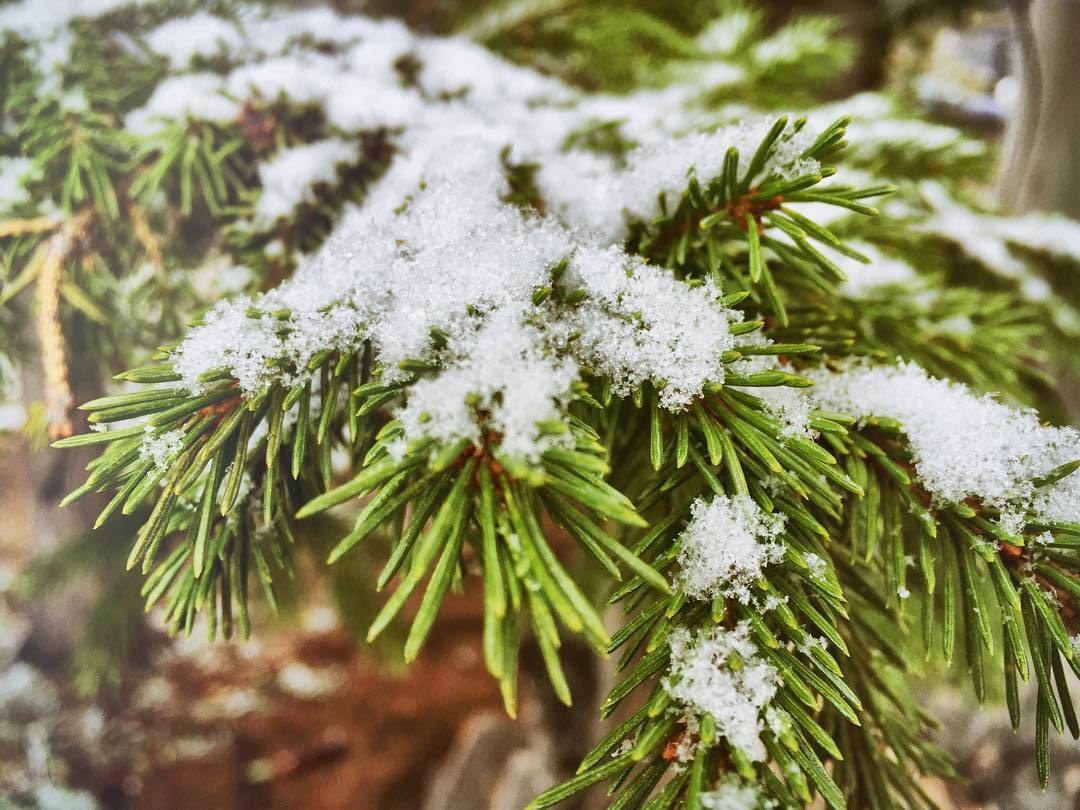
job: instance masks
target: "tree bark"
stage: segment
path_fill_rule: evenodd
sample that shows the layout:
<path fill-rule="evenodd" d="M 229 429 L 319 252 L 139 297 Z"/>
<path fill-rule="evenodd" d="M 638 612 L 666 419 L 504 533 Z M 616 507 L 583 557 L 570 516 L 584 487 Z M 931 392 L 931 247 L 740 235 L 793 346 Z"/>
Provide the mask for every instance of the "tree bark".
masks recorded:
<path fill-rule="evenodd" d="M 102 496 L 94 493 L 64 509 L 58 506 L 65 495 L 86 481 L 85 464 L 97 454 L 90 447 L 71 450 L 46 448 L 27 448 L 25 478 L 32 502 L 32 509 L 26 535 L 33 557 L 54 552 L 65 542 L 90 530 L 98 513 L 104 504 Z M 58 662 L 66 658 L 80 633 L 98 587 L 88 577 L 81 577 L 37 600 L 28 608 L 32 629 L 25 654 L 39 663 Z M 23 399 L 29 406 L 46 400 L 40 345 L 30 317 L 25 317 L 24 338 L 29 350 L 22 369 Z M 101 395 L 102 388 L 95 364 L 87 362 L 80 350 L 81 329 L 74 329 L 75 340 L 67 344 L 72 356 L 70 383 L 78 402 Z M 86 421 L 76 412 L 76 428 L 80 433 L 86 431 Z"/>
<path fill-rule="evenodd" d="M 1021 93 L 1007 130 L 1005 156 L 999 181 L 1000 200 L 1004 208 L 1016 213 L 1032 210 L 1056 211 L 1080 219 L 1080 94 L 1076 94 L 1076 82 L 1080 74 L 1080 0 L 1034 0 L 1013 3 L 1021 49 Z"/>

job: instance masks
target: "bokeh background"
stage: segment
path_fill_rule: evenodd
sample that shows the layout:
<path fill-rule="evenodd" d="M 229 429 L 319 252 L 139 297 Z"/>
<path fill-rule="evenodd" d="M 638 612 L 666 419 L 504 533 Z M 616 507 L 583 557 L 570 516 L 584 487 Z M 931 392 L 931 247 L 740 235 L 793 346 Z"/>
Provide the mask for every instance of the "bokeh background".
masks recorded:
<path fill-rule="evenodd" d="M 612 674 L 585 651 L 565 656 L 577 704 L 573 712 L 558 706 L 542 680 L 529 679 L 540 659 L 525 663 L 521 719 L 506 720 L 496 686 L 484 673 L 480 652 L 481 600 L 474 583 L 450 599 L 424 656 L 406 672 L 393 636 L 369 648 L 357 638 L 377 602 L 369 585 L 345 572 L 330 580 L 314 576 L 318 551 L 300 562 L 297 578 L 283 595 L 280 616 L 257 613 L 251 642 L 206 644 L 200 635 L 173 639 L 142 614 L 138 576 L 119 574 L 133 527 L 120 521 L 89 537 L 83 513 L 56 509 L 57 501 L 80 480 L 78 467 L 45 445 L 38 406 L 42 393 L 29 376 L 4 397 L 0 438 L 0 807 L 83 808 L 515 808 L 572 769 L 594 731 L 594 708 Z M 826 15 L 832 25 L 818 74 L 801 74 L 771 89 L 789 107 L 883 89 L 931 121 L 947 124 L 986 144 L 990 158 L 964 190 L 988 210 L 1053 212 L 1080 218 L 1080 1 L 1003 2 L 959 0 L 774 0 L 758 3 L 771 27 L 807 13 Z M 334 4 L 338 10 L 397 16 L 420 32 L 464 32 L 487 41 L 505 56 L 590 89 L 618 93 L 636 86 L 654 69 L 684 55 L 685 40 L 708 27 L 714 6 L 689 0 L 536 1 L 507 26 L 507 5 L 470 0 L 374 0 Z M 957 757 L 963 780 L 953 785 L 927 783 L 927 790 L 947 807 L 1080 808 L 1080 745 L 1055 739 L 1053 784 L 1045 794 L 1036 785 L 1028 728 L 1014 736 L 998 697 L 981 713 L 956 673 L 927 671 L 922 692 L 926 704 L 941 721 L 940 742 Z M 1058 395 L 1061 414 L 1080 414 L 1075 381 L 1064 378 Z M 1033 90 L 1023 55 L 1039 53 L 1039 85 Z"/>

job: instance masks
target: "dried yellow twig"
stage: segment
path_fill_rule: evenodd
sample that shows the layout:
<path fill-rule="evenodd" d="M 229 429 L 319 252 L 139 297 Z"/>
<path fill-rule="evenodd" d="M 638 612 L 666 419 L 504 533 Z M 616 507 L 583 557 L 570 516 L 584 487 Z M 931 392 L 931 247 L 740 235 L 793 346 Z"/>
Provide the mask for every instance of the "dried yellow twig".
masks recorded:
<path fill-rule="evenodd" d="M 38 277 L 36 327 L 41 348 L 45 382 L 46 409 L 50 438 L 55 439 L 71 435 L 73 429 L 70 419 L 70 412 L 75 400 L 70 386 L 66 351 L 60 317 L 60 294 L 64 264 L 86 232 L 92 219 L 92 209 L 87 209 L 68 222 L 50 238 L 46 255 Z"/>
<path fill-rule="evenodd" d="M 0 239 L 50 231 L 54 230 L 59 227 L 61 223 L 47 215 L 31 218 L 14 219 L 0 222 Z"/>
<path fill-rule="evenodd" d="M 164 263 L 163 255 L 159 241 L 149 224 L 143 211 L 133 203 L 128 206 L 128 212 L 134 235 L 146 253 L 151 263 L 158 268 L 162 267 Z"/>

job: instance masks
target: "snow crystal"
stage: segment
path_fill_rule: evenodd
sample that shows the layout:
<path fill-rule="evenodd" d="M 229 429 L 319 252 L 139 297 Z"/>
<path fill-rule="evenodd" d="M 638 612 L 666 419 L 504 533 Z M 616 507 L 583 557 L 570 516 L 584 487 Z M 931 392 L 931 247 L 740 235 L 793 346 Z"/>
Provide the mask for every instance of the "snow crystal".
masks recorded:
<path fill-rule="evenodd" d="M 752 602 L 751 587 L 760 576 L 764 567 L 782 559 L 786 547 L 777 539 L 784 527 L 784 517 L 766 513 L 746 494 L 731 496 L 714 496 L 711 501 L 696 499 L 691 506 L 691 519 L 680 537 L 681 547 L 678 559 L 680 565 L 679 582 L 689 596 L 699 599 L 733 598 L 745 604 Z"/>
<path fill-rule="evenodd" d="M 185 433 L 181 428 L 156 435 L 151 427 L 147 426 L 139 451 L 141 458 L 145 461 L 152 461 L 156 470 L 162 472 L 168 470 L 170 464 L 180 451 L 184 441 Z"/>
<path fill-rule="evenodd" d="M 700 742 L 700 721 L 698 717 L 691 715 L 685 718 L 685 728 L 679 739 L 674 751 L 677 768 L 681 768 L 694 759 Z"/>
<path fill-rule="evenodd" d="M 476 332 L 451 338 L 449 354 L 455 358 L 437 376 L 420 380 L 410 387 L 408 402 L 399 415 L 407 435 L 428 435 L 446 444 L 465 437 L 479 445 L 483 429 L 491 430 L 500 436 L 499 445 L 508 455 L 535 461 L 539 454 L 558 441 L 559 437 L 541 437 L 537 423 L 560 419 L 559 408 L 569 400 L 571 383 L 578 377 L 577 365 L 571 360 L 561 360 L 544 354 L 542 337 L 534 329 L 520 325 L 520 315 L 507 310 L 495 312 Z"/>
<path fill-rule="evenodd" d="M 810 416 L 814 406 L 812 398 L 808 390 L 784 386 L 761 386 L 750 389 L 744 388 L 740 390 L 748 391 L 763 401 L 767 412 L 780 423 L 780 437 L 812 437 L 817 434 L 809 427 Z M 774 366 L 779 369 L 780 364 L 776 362 Z"/>
<path fill-rule="evenodd" d="M 333 97 L 335 88 L 339 88 L 344 78 L 341 59 L 328 54 L 303 52 L 268 59 L 243 65 L 231 71 L 225 79 L 225 85 L 230 96 L 238 98 L 258 97 L 270 101 L 275 101 L 282 97 L 287 98 L 298 104 L 324 104 Z"/>
<path fill-rule="evenodd" d="M 742 316 L 721 306 L 720 291 L 711 282 L 692 288 L 666 270 L 626 254 L 620 247 L 629 218 L 649 219 L 658 212 L 658 194 L 681 194 L 691 174 L 706 182 L 719 175 L 729 146 L 739 149 L 741 174 L 774 120 L 760 119 L 699 133 L 702 89 L 743 79 L 740 68 L 720 58 L 703 61 L 690 79 L 624 96 L 582 93 L 536 71 L 510 64 L 469 39 L 420 37 L 395 21 L 378 21 L 321 8 L 290 11 L 241 10 L 237 24 L 203 11 L 158 26 L 145 41 L 181 72 L 196 58 L 227 51 L 242 63 L 224 75 L 185 72 L 163 80 L 144 107 L 127 116 L 127 130 L 143 134 L 185 118 L 222 122 L 235 120 L 246 98 L 313 104 L 323 111 L 331 138 L 281 150 L 259 168 L 263 189 L 253 215 L 260 228 L 288 215 L 322 183 L 334 181 L 338 167 L 361 157 L 349 135 L 384 128 L 395 152 L 391 164 L 358 205 L 348 208 L 322 249 L 302 258 L 292 279 L 255 299 L 222 303 L 211 310 L 174 355 L 174 366 L 193 391 L 203 371 L 225 367 L 249 395 L 276 381 L 290 386 L 311 379 L 310 360 L 325 349 L 353 352 L 369 341 L 385 381 L 412 380 L 402 362 L 420 359 L 435 369 L 411 386 L 400 408 L 408 437 L 479 440 L 488 431 L 500 435 L 508 451 L 532 459 L 552 444 L 536 427 L 560 413 L 580 372 L 608 375 L 621 396 L 651 382 L 668 410 L 684 409 L 706 384 L 724 382 L 721 354 L 759 336 L 732 338 L 729 325 Z M 984 240 L 986 217 L 957 224 L 965 248 L 1019 276 L 1022 265 L 1005 244 L 1052 245 L 1035 220 Z M 802 156 L 835 111 L 821 107 L 802 130 L 788 129 L 756 180 L 816 173 L 819 164 Z M 896 114 L 885 97 L 867 94 L 848 101 L 867 139 L 950 144 L 955 131 L 919 129 L 917 124 L 874 129 L 873 119 Z M 807 422 L 815 400 L 803 390 L 780 387 L 753 389 L 788 436 L 812 436 Z M 868 270 L 838 258 L 851 277 L 842 290 L 852 298 L 871 294 L 879 283 L 907 283 L 911 267 L 863 246 L 874 261 Z M 506 161 L 538 164 L 536 179 L 547 215 L 525 214 L 507 203 Z M 757 23 L 754 14 L 734 6 L 700 38 L 704 48 L 719 55 L 734 53 Z M 621 159 L 567 146 L 570 135 L 607 122 L 636 146 Z M 819 48 L 822 27 L 793 26 L 755 47 L 756 60 L 770 62 L 792 48 Z M 119 6 L 118 0 L 66 2 L 57 22 Z M 3 7 L 0 26 L 39 24 L 26 2 Z M 1070 496 L 1063 483 L 1040 495 L 1041 508 L 1059 513 Z M 948 230 L 956 225 L 932 188 L 925 193 L 936 214 L 930 227 Z M 779 367 L 773 356 L 740 360 L 739 371 Z M 400 69 L 403 56 L 415 61 L 415 75 Z M 1036 279 L 1024 276 L 1028 295 L 1038 294 Z"/>
<path fill-rule="evenodd" d="M 780 679 L 775 669 L 759 657 L 749 634 L 749 625 L 743 621 L 730 630 L 719 626 L 692 634 L 684 628 L 673 629 L 669 639 L 671 654 L 670 674 L 663 683 L 670 696 L 689 713 L 710 715 L 715 721 L 717 733 L 753 761 L 763 761 L 767 753 L 760 737 L 763 726 L 761 714 L 775 695 Z"/>
<path fill-rule="evenodd" d="M 700 807 L 704 810 L 768 810 L 776 806 L 774 802 L 760 794 L 758 788 L 751 784 L 742 782 L 735 776 L 729 776 L 724 779 L 712 790 L 701 794 L 699 798 Z"/>
<path fill-rule="evenodd" d="M 828 566 L 826 560 L 816 553 L 810 552 L 802 554 L 807 566 L 810 574 L 814 579 L 822 580 L 827 576 Z"/>
<path fill-rule="evenodd" d="M 919 225 L 919 229 L 955 244 L 971 257 L 993 272 L 1008 278 L 1019 279 L 1029 274 L 1026 265 L 1011 253 L 1004 239 L 998 234 L 995 219 L 978 213 L 956 201 L 943 185 L 935 181 L 924 181 L 918 186 L 921 194 L 934 213 Z"/>
<path fill-rule="evenodd" d="M 780 439 L 797 436 L 812 438 L 816 435 L 808 423 L 815 404 L 806 389 L 783 386 L 762 386 L 746 387 L 732 386 L 761 400 L 767 413 L 780 424 Z M 749 354 L 729 366 L 732 372 L 742 375 L 748 375 L 768 371 L 790 371 L 782 365 L 778 356 L 771 354 Z M 746 347 L 761 348 L 773 343 L 758 330 L 738 337 L 735 342 L 735 349 Z"/>
<path fill-rule="evenodd" d="M 1016 217 L 1003 217 L 993 218 L 993 225 L 1000 236 L 1013 245 L 1037 252 L 1068 259 L 1074 262 L 1080 262 L 1080 222 L 1060 215 L 1038 212 Z"/>
<path fill-rule="evenodd" d="M 654 267 L 615 248 L 593 249 L 585 247 L 573 255 L 567 274 L 567 284 L 587 291 L 586 304 L 569 316 L 567 322 L 579 335 L 574 346 L 597 372 L 611 376 L 615 393 L 626 396 L 648 379 L 664 384 L 658 395 L 662 406 L 673 410 L 687 406 L 707 382 L 722 382 L 724 371 L 720 355 L 734 345 L 728 324 L 733 315 L 719 304 L 719 291 L 710 283 L 691 289 L 665 269 Z"/>
<path fill-rule="evenodd" d="M 807 55 L 828 51 L 832 45 L 830 41 L 831 27 L 822 23 L 820 18 L 807 17 L 798 19 L 778 30 L 771 36 L 755 44 L 752 53 L 755 60 L 761 67 L 772 68 L 794 64 Z"/>
<path fill-rule="evenodd" d="M 1074 428 L 1042 426 L 1035 411 L 1012 409 L 988 395 L 978 396 L 962 385 L 932 378 L 916 364 L 902 363 L 896 367 L 857 364 L 838 372 L 812 372 L 815 398 L 823 409 L 846 412 L 858 418 L 885 417 L 898 421 L 909 439 L 918 476 L 929 492 L 940 501 L 954 503 L 973 497 L 1004 511 L 1031 509 L 1038 518 L 1051 521 L 1075 521 L 1080 519 L 1080 476 L 1073 474 L 1052 485 L 1036 490 L 1035 481 L 1063 464 L 1080 458 L 1080 431 Z"/>
<path fill-rule="evenodd" d="M 807 633 L 802 641 L 796 647 L 801 654 L 808 656 L 812 656 L 815 649 L 826 650 L 828 646 L 828 641 L 823 637 L 817 636 Z"/>
<path fill-rule="evenodd" d="M 816 126 L 823 127 L 845 114 L 852 119 L 847 129 L 850 145 L 847 151 L 849 158 L 866 163 L 880 162 L 882 152 L 900 153 L 907 157 L 933 156 L 947 150 L 954 158 L 975 157 L 985 153 L 986 147 L 981 141 L 967 137 L 960 129 L 904 116 L 894 100 L 881 92 L 863 92 L 841 100 L 821 105 L 808 113 L 808 119 Z"/>
<path fill-rule="evenodd" d="M 422 65 L 418 81 L 423 90 L 432 97 L 466 95 L 472 105 L 499 107 L 506 98 L 523 99 L 550 100 L 553 94 L 565 96 L 567 92 L 563 85 L 536 72 L 507 62 L 479 44 L 460 37 L 422 39 L 418 44 L 417 56 Z"/>
<path fill-rule="evenodd" d="M 980 142 L 966 137 L 962 131 L 952 127 L 909 118 L 883 117 L 875 120 L 865 119 L 853 121 L 848 130 L 848 137 L 857 144 L 856 151 L 859 156 L 866 158 L 880 154 L 882 150 L 890 148 L 910 153 L 926 153 L 950 149 L 956 157 L 977 157 L 986 150 Z"/>
<path fill-rule="evenodd" d="M 954 245 L 969 257 L 997 275 L 1013 281 L 1021 298 L 1044 307 L 1058 327 L 1071 333 L 1080 328 L 1080 321 L 1074 308 L 1061 301 L 1048 281 L 1038 274 L 1020 256 L 1016 248 L 1054 257 L 1072 263 L 1080 262 L 1080 223 L 1060 216 L 1038 213 L 1011 218 L 982 214 L 967 207 L 952 196 L 944 186 L 935 181 L 926 180 L 920 184 L 919 191 L 932 212 L 925 220 L 916 224 L 916 228 Z"/>
<path fill-rule="evenodd" d="M 345 681 L 344 673 L 335 667 L 313 668 L 296 660 L 285 665 L 277 672 L 277 683 L 280 688 L 291 696 L 306 700 L 311 700 L 327 696 L 338 690 Z"/>
<path fill-rule="evenodd" d="M 278 152 L 268 161 L 260 165 L 259 172 L 262 190 L 255 207 L 255 220 L 258 225 L 266 227 L 278 219 L 289 216 L 301 202 L 315 202 L 314 186 L 321 183 L 330 183 L 336 180 L 338 165 L 359 161 L 360 157 L 357 145 L 340 139 L 327 139 L 282 150 Z"/>
<path fill-rule="evenodd" d="M 99 806 L 93 795 L 87 791 L 71 789 L 50 783 L 41 783 L 36 786 L 33 791 L 34 806 L 40 810 L 96 810 Z"/>

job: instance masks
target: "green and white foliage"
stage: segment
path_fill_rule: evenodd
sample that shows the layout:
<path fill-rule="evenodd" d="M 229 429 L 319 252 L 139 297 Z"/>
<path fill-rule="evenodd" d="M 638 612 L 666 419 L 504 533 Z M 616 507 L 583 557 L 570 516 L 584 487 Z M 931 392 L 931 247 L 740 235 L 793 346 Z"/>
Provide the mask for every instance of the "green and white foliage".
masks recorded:
<path fill-rule="evenodd" d="M 1080 590 L 1080 432 L 1045 426 L 1030 406 L 1042 393 L 1035 342 L 1050 315 L 1064 332 L 1073 313 L 1035 257 L 1076 262 L 1076 224 L 1043 218 L 997 219 L 959 203 L 958 186 L 925 179 L 984 165 L 982 148 L 954 130 L 906 117 L 881 95 L 821 107 L 794 93 L 807 66 L 843 60 L 820 19 L 767 32 L 757 11 L 731 3 L 644 87 L 624 94 L 589 92 L 499 57 L 466 37 L 420 37 L 398 23 L 329 12 L 174 8 L 101 1 L 46 19 L 27 2 L 0 7 L 6 61 L 3 193 L 22 230 L 6 244 L 10 299 L 51 262 L 72 308 L 102 311 L 101 333 L 126 361 L 133 339 L 114 322 L 115 291 L 139 277 L 161 295 L 241 265 L 264 291 L 221 300 L 223 289 L 196 291 L 169 309 L 199 319 L 145 364 L 119 374 L 122 389 L 82 405 L 94 430 L 56 443 L 104 448 L 69 500 L 109 492 L 99 524 L 118 512 L 143 516 L 126 564 L 147 574 L 143 594 L 175 631 L 191 632 L 201 614 L 211 636 L 248 635 L 252 579 L 273 608 L 310 516 L 351 503 L 356 523 L 328 555 L 331 566 L 366 542 L 390 549 L 376 586 L 390 593 L 367 633 L 377 638 L 417 595 L 404 655 L 419 656 L 447 593 L 475 575 L 483 582 L 485 662 L 515 712 L 519 643 L 534 637 L 557 696 L 572 701 L 558 651 L 566 634 L 580 634 L 601 655 L 618 651 L 620 679 L 601 711 L 623 718 L 586 758 L 578 776 L 535 799 L 541 808 L 605 780 L 615 808 L 795 806 L 929 806 L 916 775 L 950 773 L 949 759 L 925 740 L 930 722 L 909 693 L 910 625 L 916 622 L 930 658 L 966 665 L 980 699 L 993 670 L 1002 670 L 1014 723 L 1019 721 L 1018 681 L 1035 676 L 1039 775 L 1045 780 L 1048 726 L 1079 734 L 1064 668 L 1079 669 L 1071 627 Z M 555 527 L 611 587 L 574 577 Z M 121 87 L 99 60 L 113 51 L 140 79 Z M 507 20 L 475 21 L 472 34 L 495 44 Z M 804 115 L 762 114 L 785 96 L 810 107 Z M 601 618 L 605 598 L 625 612 L 614 634 Z M 144 258 L 160 269 L 140 277 Z"/>

